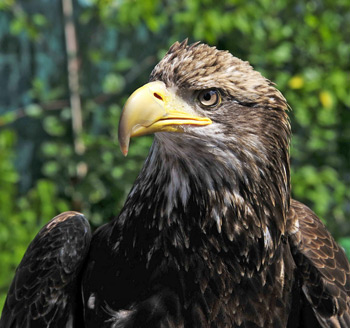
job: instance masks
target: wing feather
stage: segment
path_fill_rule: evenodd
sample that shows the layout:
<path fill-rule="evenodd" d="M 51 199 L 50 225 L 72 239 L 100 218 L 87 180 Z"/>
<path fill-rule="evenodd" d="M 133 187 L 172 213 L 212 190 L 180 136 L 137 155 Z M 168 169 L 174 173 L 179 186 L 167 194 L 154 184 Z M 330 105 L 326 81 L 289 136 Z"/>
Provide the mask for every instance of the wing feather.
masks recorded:
<path fill-rule="evenodd" d="M 82 214 L 75 212 L 64 212 L 54 218 L 43 227 L 31 243 L 17 269 L 6 299 L 0 323 L 0 328 L 33 327 L 72 327 L 74 320 L 74 312 L 76 308 L 78 288 L 77 279 L 78 275 L 88 251 L 91 238 L 91 233 L 89 223 Z"/>
<path fill-rule="evenodd" d="M 350 327 L 350 265 L 343 250 L 336 242 L 316 215 L 306 206 L 298 202 L 293 200 L 291 204 L 288 220 L 289 239 L 291 244 L 293 256 L 302 280 L 302 289 L 308 302 L 309 302 L 317 319 L 322 327 L 346 328 Z"/>

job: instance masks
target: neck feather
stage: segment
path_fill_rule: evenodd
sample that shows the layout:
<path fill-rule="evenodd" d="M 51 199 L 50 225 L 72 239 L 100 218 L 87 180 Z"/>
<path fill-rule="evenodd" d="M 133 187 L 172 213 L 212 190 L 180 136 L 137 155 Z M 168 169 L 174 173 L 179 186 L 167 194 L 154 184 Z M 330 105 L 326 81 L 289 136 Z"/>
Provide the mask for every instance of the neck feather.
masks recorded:
<path fill-rule="evenodd" d="M 196 252 L 200 254 L 202 249 L 212 249 L 216 255 L 221 252 L 229 253 L 241 263 L 245 263 L 253 269 L 259 268 L 269 261 L 278 247 L 285 228 L 285 215 L 289 202 L 289 169 L 288 154 L 282 151 L 273 164 L 267 165 L 268 161 L 258 161 L 264 156 L 257 156 L 245 151 L 241 153 L 236 149 L 224 149 L 218 144 L 214 145 L 204 144 L 201 140 L 190 138 L 184 142 L 179 136 L 165 136 L 156 138 L 144 166 L 129 195 L 118 221 L 118 226 L 121 227 L 123 239 L 120 245 L 128 249 L 139 250 L 139 255 L 146 254 L 149 262 L 156 252 L 161 249 L 166 257 L 174 257 L 178 266 L 186 266 L 185 254 Z M 248 166 L 246 160 L 250 160 Z"/>

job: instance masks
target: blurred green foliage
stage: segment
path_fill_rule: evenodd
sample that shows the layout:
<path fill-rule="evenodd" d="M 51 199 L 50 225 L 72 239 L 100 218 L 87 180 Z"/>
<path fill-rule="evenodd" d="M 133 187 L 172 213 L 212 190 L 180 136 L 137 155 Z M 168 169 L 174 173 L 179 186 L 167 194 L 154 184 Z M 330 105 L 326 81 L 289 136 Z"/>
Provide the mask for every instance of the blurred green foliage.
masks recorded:
<path fill-rule="evenodd" d="M 152 138 L 133 139 L 127 160 L 122 156 L 117 143 L 117 125 L 122 106 L 127 96 L 137 87 L 145 83 L 152 68 L 174 41 L 189 37 L 191 42 L 201 40 L 231 52 L 238 57 L 248 61 L 268 78 L 276 83 L 293 109 L 290 113 L 294 135 L 291 149 L 293 196 L 311 207 L 325 222 L 334 235 L 350 255 L 350 2 L 346 0 L 313 0 L 309 1 L 277 0 L 248 1 L 238 0 L 215 1 L 211 0 L 141 0 L 81 0 L 74 2 L 75 22 L 78 33 L 81 91 L 86 152 L 79 156 L 74 151 L 68 88 L 61 0 L 0 0 L 0 285 L 0 309 L 16 267 L 30 241 L 44 223 L 60 212 L 68 209 L 82 211 L 89 219 L 94 228 L 118 213 L 148 151 Z"/>

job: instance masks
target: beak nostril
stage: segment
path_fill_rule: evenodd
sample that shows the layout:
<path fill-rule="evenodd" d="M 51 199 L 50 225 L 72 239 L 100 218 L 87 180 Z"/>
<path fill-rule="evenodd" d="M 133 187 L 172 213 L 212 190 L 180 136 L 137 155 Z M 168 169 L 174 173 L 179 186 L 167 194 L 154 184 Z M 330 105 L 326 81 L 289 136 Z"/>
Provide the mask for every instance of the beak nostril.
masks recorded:
<path fill-rule="evenodd" d="M 155 92 L 153 93 L 154 97 L 155 97 L 163 101 L 163 100 L 162 96 Z"/>

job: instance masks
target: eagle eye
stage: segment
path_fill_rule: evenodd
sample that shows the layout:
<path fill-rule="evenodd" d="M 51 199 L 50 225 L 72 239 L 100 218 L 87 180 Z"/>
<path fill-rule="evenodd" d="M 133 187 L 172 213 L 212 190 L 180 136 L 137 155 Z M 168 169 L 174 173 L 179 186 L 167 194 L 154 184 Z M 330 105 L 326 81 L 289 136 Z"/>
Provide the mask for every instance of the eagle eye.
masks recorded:
<path fill-rule="evenodd" d="M 208 90 L 203 90 L 199 92 L 198 96 L 198 100 L 201 105 L 205 107 L 213 107 L 219 104 L 221 100 L 221 96 L 218 90 L 214 89 L 206 89 Z"/>

